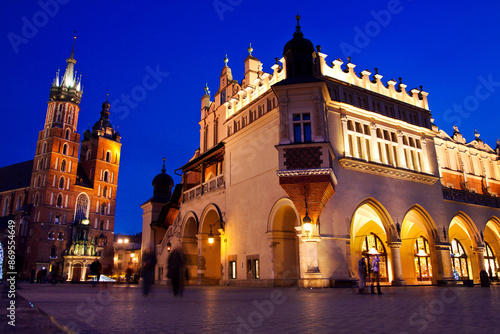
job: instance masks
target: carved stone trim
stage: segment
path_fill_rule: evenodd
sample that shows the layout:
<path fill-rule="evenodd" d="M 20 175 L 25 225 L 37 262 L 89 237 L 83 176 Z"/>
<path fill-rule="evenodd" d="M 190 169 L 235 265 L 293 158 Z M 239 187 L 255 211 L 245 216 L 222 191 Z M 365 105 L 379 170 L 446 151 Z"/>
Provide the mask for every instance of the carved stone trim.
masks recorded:
<path fill-rule="evenodd" d="M 278 177 L 288 177 L 301 176 L 322 175 L 334 175 L 333 170 L 330 168 L 321 168 L 317 169 L 307 169 L 285 170 L 279 170 L 276 172 Z"/>
<path fill-rule="evenodd" d="M 362 172 L 380 175 L 400 179 L 427 184 L 431 185 L 436 183 L 438 179 L 437 177 L 430 175 L 425 175 L 421 173 L 410 171 L 400 169 L 387 166 L 384 166 L 377 164 L 354 160 L 348 158 L 342 158 L 339 162 L 341 166 L 348 169 L 357 170 Z"/>

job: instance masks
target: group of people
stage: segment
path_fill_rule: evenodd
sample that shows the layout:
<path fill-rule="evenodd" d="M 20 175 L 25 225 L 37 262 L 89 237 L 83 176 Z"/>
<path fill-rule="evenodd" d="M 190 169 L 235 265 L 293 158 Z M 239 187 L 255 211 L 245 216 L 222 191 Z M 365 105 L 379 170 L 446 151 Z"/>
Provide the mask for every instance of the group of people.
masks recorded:
<path fill-rule="evenodd" d="M 370 262 L 371 263 L 367 264 L 365 257 L 361 258 L 358 263 L 359 287 L 359 293 L 363 295 L 366 285 L 366 281 L 367 277 L 370 281 L 370 276 L 368 272 L 368 266 L 370 264 L 371 282 L 371 294 L 375 294 L 375 284 L 376 282 L 377 293 L 382 295 L 380 284 L 380 255 L 375 255 L 370 257 Z"/>
<path fill-rule="evenodd" d="M 168 267 L 167 276 L 171 281 L 174 296 L 182 296 L 184 284 L 188 277 L 188 272 L 186 268 L 186 262 L 184 253 L 181 244 L 170 252 L 168 259 Z M 142 260 L 143 295 L 146 296 L 149 294 L 152 282 L 153 284 L 155 268 L 157 261 L 156 256 L 151 247 L 147 247 L 143 253 Z"/>

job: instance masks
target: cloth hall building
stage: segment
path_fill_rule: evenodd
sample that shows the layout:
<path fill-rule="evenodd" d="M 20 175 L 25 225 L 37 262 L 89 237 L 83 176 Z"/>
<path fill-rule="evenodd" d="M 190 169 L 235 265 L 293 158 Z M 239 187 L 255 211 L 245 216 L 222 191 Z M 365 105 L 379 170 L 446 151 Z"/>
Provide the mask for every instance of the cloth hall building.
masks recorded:
<path fill-rule="evenodd" d="M 357 73 L 355 64 L 338 59 L 328 64 L 327 55 L 305 38 L 298 23 L 293 38 L 285 44 L 282 59 L 265 72 L 250 46 L 243 78 L 238 81 L 233 76 L 226 57 L 217 91 L 211 96 L 207 87 L 201 101 L 200 146 L 191 160 L 179 169 L 182 173 L 182 184 L 176 186 L 168 203 L 151 200 L 142 206 L 144 212 L 142 245 L 155 245 L 158 258 L 156 281 L 167 282 L 167 260 L 171 248 L 181 246 L 186 256 L 191 284 L 326 287 L 335 286 L 357 279 L 357 264 L 361 257 L 379 253 L 381 280 L 395 285 L 448 283 L 455 280 L 479 282 L 480 271 L 485 270 L 492 279 L 498 278 L 498 255 L 500 251 L 500 166 L 498 145 L 494 150 L 481 140 L 479 134 L 468 143 L 456 127 L 451 137 L 433 123 L 427 99 L 428 93 L 420 89 L 408 89 L 404 83 L 391 80 L 383 83 L 381 74 L 367 70 Z"/>
<path fill-rule="evenodd" d="M 24 278 L 29 278 L 32 270 L 36 272 L 45 270 L 48 277 L 78 281 L 87 279 L 89 265 L 97 258 L 101 262 L 104 274 L 111 274 L 113 263 L 113 237 L 115 208 L 121 145 L 121 135 L 114 130 L 109 120 L 110 105 L 107 101 L 102 104 L 101 116 L 91 129 L 86 130 L 81 141 L 77 126 L 83 89 L 80 78 L 75 75 L 74 45 L 63 76 L 57 73 L 51 87 L 44 125 L 38 135 L 34 159 L 24 162 L 0 168 L 0 222 L 5 224 L 10 220 L 15 221 L 16 233 L 16 259 L 17 271 Z"/>

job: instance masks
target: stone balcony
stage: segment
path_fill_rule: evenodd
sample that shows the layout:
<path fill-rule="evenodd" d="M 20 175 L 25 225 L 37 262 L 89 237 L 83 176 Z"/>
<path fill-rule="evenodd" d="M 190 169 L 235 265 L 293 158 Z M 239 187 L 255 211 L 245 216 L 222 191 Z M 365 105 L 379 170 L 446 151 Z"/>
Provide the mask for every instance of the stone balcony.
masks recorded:
<path fill-rule="evenodd" d="M 190 200 L 201 196 L 206 193 L 212 192 L 216 190 L 225 188 L 225 184 L 224 175 L 220 175 L 211 179 L 184 192 L 183 197 L 183 201 L 185 202 Z"/>

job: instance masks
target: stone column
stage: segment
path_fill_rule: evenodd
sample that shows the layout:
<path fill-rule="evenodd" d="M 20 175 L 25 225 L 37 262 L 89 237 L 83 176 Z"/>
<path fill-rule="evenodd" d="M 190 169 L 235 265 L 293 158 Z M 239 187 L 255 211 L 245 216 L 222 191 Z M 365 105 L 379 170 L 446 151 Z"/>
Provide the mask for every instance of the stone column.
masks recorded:
<path fill-rule="evenodd" d="M 396 285 L 400 286 L 402 285 L 406 285 L 406 283 L 403 278 L 400 253 L 400 248 L 402 244 L 401 242 L 391 242 L 390 241 L 389 246 L 391 249 L 391 258 L 393 277 L 392 285 Z"/>
<path fill-rule="evenodd" d="M 202 256 L 203 243 L 206 238 L 203 234 L 196 234 L 197 242 L 197 277 L 196 284 L 200 286 L 205 275 L 206 265 L 205 260 Z"/>
<path fill-rule="evenodd" d="M 484 253 L 485 247 L 478 246 L 480 247 L 474 247 L 474 251 L 476 254 L 478 264 L 478 268 L 479 270 L 478 274 L 483 270 L 487 271 L 486 270 L 486 268 L 484 258 Z"/>
<path fill-rule="evenodd" d="M 344 141 L 345 155 L 346 157 L 350 157 L 352 156 L 352 152 L 350 152 L 350 148 L 349 144 L 348 135 L 347 122 L 348 120 L 346 115 L 341 115 L 341 117 L 343 136 Z"/>
<path fill-rule="evenodd" d="M 319 268 L 318 253 L 318 245 L 320 238 L 318 231 L 317 224 L 312 224 L 312 231 L 308 234 L 305 233 L 303 226 L 295 227 L 299 240 L 299 264 L 300 270 L 299 287 L 306 288 L 314 288 L 329 287 L 329 279 L 324 279 Z"/>
<path fill-rule="evenodd" d="M 409 168 L 407 164 L 405 153 L 403 145 L 403 135 L 402 131 L 398 131 L 397 134 L 398 145 L 398 149 L 399 161 L 397 162 L 397 166 L 400 166 L 404 168 Z"/>
<path fill-rule="evenodd" d="M 376 130 L 377 128 L 376 124 L 372 122 L 370 125 L 371 144 L 370 146 L 371 152 L 371 156 L 373 161 L 381 163 L 381 159 L 378 148 L 378 142 Z"/>
<path fill-rule="evenodd" d="M 438 267 L 433 270 L 433 281 L 444 280 L 454 280 L 453 275 L 452 264 L 451 266 L 450 244 L 448 243 L 435 244 L 435 261 Z"/>

